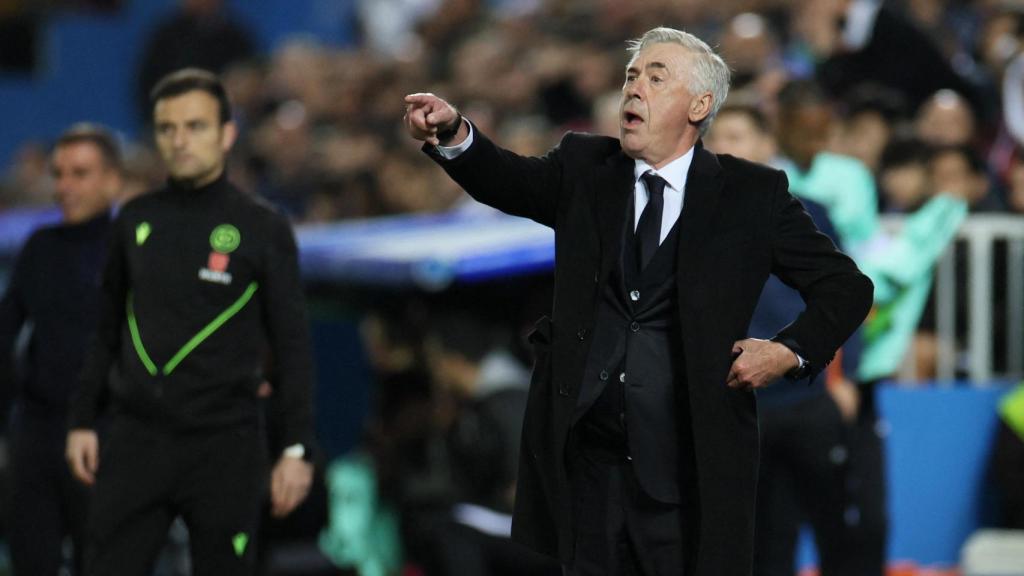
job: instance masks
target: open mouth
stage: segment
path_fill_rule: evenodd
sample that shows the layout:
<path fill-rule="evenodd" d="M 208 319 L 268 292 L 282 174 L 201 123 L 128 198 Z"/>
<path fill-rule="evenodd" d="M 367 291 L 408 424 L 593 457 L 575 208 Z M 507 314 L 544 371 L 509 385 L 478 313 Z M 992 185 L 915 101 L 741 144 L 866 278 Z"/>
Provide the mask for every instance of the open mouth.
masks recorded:
<path fill-rule="evenodd" d="M 636 127 L 640 125 L 644 122 L 643 118 L 639 115 L 633 112 L 625 111 L 623 114 L 623 125 L 628 128 L 632 128 Z"/>

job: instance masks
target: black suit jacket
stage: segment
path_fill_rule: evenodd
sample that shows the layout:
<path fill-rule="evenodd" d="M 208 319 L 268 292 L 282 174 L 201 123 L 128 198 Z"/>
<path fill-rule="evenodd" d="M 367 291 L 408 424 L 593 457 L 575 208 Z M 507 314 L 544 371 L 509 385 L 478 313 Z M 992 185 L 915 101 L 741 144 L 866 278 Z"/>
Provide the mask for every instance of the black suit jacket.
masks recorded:
<path fill-rule="evenodd" d="M 696 470 L 686 513 L 692 522 L 689 563 L 697 576 L 749 575 L 752 563 L 753 523 L 758 457 L 756 402 L 754 392 L 729 388 L 724 384 L 732 362 L 732 342 L 744 338 L 762 287 L 770 272 L 801 292 L 808 308 L 778 335 L 820 371 L 864 318 L 871 304 L 872 284 L 826 237 L 818 232 L 798 201 L 790 195 L 784 173 L 728 156 L 711 154 L 698 144 L 689 173 L 678 238 L 677 294 L 683 337 L 679 353 L 685 357 L 689 414 L 679 422 L 690 422 Z M 618 262 L 622 225 L 633 189 L 634 161 L 623 153 L 617 139 L 570 133 L 544 157 L 523 157 L 498 147 L 476 129 L 472 146 L 454 160 L 444 160 L 430 145 L 423 148 L 476 199 L 510 214 L 527 217 L 555 229 L 555 291 L 551 319 L 542 319 L 530 337 L 537 355 L 525 418 L 512 537 L 534 549 L 569 563 L 573 553 L 571 499 L 566 475 L 565 446 L 583 376 L 600 288 Z"/>

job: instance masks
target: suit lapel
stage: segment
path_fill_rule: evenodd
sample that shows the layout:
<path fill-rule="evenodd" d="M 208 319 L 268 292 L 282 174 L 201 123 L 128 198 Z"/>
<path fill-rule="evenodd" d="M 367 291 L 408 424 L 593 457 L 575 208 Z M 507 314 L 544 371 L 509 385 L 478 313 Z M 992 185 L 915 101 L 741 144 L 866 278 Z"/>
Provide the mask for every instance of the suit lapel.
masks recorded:
<path fill-rule="evenodd" d="M 716 156 L 704 149 L 702 143 L 698 141 L 688 175 L 683 207 L 679 221 L 679 242 L 677 254 L 678 261 L 677 274 L 684 274 L 686 270 L 685 262 L 692 261 L 692 256 L 695 250 L 710 233 L 714 215 L 721 197 L 720 191 L 724 183 L 724 175 Z"/>
<path fill-rule="evenodd" d="M 634 161 L 620 151 L 609 157 L 604 165 L 598 168 L 596 178 L 597 197 L 594 205 L 600 238 L 602 259 L 601 265 L 602 285 L 610 270 L 617 266 L 621 253 L 627 217 L 634 186 Z"/>

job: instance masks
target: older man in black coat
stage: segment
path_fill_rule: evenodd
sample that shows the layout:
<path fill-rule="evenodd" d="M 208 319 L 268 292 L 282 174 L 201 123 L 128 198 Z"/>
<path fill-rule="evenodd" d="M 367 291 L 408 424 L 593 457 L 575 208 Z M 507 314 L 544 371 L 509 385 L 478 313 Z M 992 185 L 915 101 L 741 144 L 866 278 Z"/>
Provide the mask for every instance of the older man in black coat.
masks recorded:
<path fill-rule="evenodd" d="M 871 303 L 872 285 L 811 223 L 780 171 L 704 150 L 700 140 L 728 92 L 729 68 L 704 42 L 686 32 L 658 27 L 631 44 L 622 95 L 620 139 L 570 133 L 543 158 L 525 158 L 496 146 L 447 102 L 429 93 L 406 96 L 405 126 L 431 156 L 475 198 L 508 213 L 528 217 L 556 230 L 555 293 L 551 319 L 543 318 L 531 335 L 537 355 L 524 426 L 513 537 L 532 548 L 558 558 L 570 575 L 622 574 L 723 576 L 751 574 L 758 440 L 755 390 L 782 376 L 803 377 L 825 368 L 837 348 L 862 321 Z M 771 341 L 744 338 L 762 287 L 770 272 L 801 292 L 807 309 Z"/>

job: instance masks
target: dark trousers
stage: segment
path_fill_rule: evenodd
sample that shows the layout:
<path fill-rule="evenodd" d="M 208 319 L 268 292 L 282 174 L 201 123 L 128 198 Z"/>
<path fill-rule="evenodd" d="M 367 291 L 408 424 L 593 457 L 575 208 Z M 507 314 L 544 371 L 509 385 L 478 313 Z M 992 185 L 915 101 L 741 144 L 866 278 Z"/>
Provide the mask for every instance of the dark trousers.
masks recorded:
<path fill-rule="evenodd" d="M 194 576 L 249 576 L 255 571 L 255 537 L 269 476 L 266 450 L 262 430 L 256 425 L 217 431 L 175 434 L 127 417 L 118 417 L 112 423 L 109 435 L 101 441 L 100 465 L 95 492 L 86 559 L 86 574 L 90 576 L 142 576 L 148 573 L 166 538 L 168 528 L 175 517 L 181 516 L 188 528 Z"/>
<path fill-rule="evenodd" d="M 857 422 L 850 424 L 843 421 L 836 405 L 826 393 L 790 406 L 762 410 L 760 417 L 762 447 L 758 490 L 755 547 L 755 576 L 792 576 L 796 573 L 795 552 L 800 526 L 805 521 L 812 525 L 822 576 L 881 576 L 884 569 L 886 545 L 885 497 L 881 440 L 876 433 L 874 411 L 867 401 Z"/>
<path fill-rule="evenodd" d="M 70 536 L 73 548 L 73 568 L 75 574 L 81 574 L 81 554 L 87 514 L 89 495 L 87 488 L 73 479 L 64 458 L 66 431 L 66 414 L 56 414 L 19 404 L 13 411 L 10 432 L 12 487 L 10 504 L 9 545 L 14 576 L 57 576 L 63 563 L 63 542 L 65 536 Z"/>
<path fill-rule="evenodd" d="M 564 568 L 565 574 L 573 576 L 680 576 L 684 574 L 685 541 L 683 512 L 680 506 L 658 502 L 649 497 L 638 484 L 631 463 L 624 458 L 614 458 L 605 453 L 582 446 L 570 450 L 570 481 L 574 497 L 575 552 L 573 565 Z"/>

